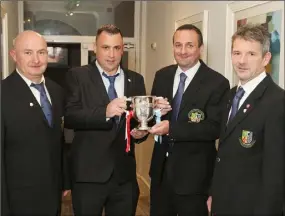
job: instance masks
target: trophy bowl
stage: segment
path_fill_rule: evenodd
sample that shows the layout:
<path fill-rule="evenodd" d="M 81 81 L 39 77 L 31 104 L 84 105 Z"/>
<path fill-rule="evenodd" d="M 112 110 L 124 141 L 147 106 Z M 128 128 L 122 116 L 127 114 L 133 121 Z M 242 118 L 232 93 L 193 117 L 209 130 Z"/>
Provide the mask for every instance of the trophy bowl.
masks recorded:
<path fill-rule="evenodd" d="M 135 119 L 139 122 L 140 122 L 140 126 L 136 129 L 141 130 L 148 130 L 151 128 L 149 127 L 148 126 L 148 121 L 149 121 L 153 118 L 154 114 L 154 108 L 155 96 L 134 96 L 133 98 L 132 96 L 133 111 L 133 115 Z"/>

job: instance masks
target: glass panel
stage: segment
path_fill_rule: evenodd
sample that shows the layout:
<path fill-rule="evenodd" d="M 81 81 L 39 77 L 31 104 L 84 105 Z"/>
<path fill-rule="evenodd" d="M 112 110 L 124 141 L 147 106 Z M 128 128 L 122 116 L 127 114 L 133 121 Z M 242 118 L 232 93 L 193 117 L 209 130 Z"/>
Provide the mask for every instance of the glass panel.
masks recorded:
<path fill-rule="evenodd" d="M 95 36 L 98 28 L 105 24 L 116 24 L 121 30 L 124 37 L 134 37 L 134 1 L 83 1 L 70 0 L 66 1 L 24 1 L 24 30 L 34 30 L 44 35 L 72 35 Z"/>

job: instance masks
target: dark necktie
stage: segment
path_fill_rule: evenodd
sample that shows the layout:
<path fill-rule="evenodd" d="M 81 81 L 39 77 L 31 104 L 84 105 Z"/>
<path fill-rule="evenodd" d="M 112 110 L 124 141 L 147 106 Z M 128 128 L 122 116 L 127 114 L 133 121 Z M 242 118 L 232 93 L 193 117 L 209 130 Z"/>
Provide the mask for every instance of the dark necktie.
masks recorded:
<path fill-rule="evenodd" d="M 184 91 L 185 83 L 185 79 L 186 81 L 187 76 L 183 71 L 180 75 L 180 80 L 178 88 L 173 100 L 172 105 L 172 116 L 171 120 L 174 121 L 176 121 L 178 116 L 179 111 L 182 98 Z"/>
<path fill-rule="evenodd" d="M 116 78 L 119 74 L 118 72 L 117 74 L 112 76 L 108 76 L 107 74 L 103 72 L 102 75 L 109 80 L 110 85 L 109 86 L 108 90 L 108 94 L 110 101 L 111 101 L 116 98 L 117 98 L 117 95 L 114 84 L 115 84 L 115 80 Z M 116 116 L 114 117 L 117 124 L 119 123 L 119 116 Z"/>
<path fill-rule="evenodd" d="M 108 94 L 110 101 L 111 101 L 116 98 L 117 98 L 117 95 L 114 84 L 115 82 L 116 77 L 120 74 L 118 72 L 117 74 L 112 76 L 108 76 L 107 74 L 103 72 L 104 73 L 102 73 L 104 77 L 108 79 L 110 84 L 108 90 Z"/>
<path fill-rule="evenodd" d="M 241 99 L 243 96 L 245 92 L 243 88 L 241 87 L 239 87 L 234 97 L 231 108 L 231 112 L 228 122 L 230 122 L 234 117 L 238 111 L 239 104 Z"/>
<path fill-rule="evenodd" d="M 31 86 L 37 89 L 40 93 L 40 99 L 41 107 L 46 118 L 48 122 L 49 126 L 52 126 L 52 107 L 50 101 L 48 99 L 44 86 L 43 82 L 39 84 L 36 84 L 32 83 Z"/>

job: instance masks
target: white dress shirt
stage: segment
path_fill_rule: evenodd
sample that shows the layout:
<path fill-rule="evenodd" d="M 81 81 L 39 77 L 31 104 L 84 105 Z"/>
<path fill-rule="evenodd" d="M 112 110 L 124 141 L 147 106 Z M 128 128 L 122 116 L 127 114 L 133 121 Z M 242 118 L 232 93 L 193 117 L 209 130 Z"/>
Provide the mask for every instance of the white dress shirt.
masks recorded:
<path fill-rule="evenodd" d="M 175 95 L 179 85 L 180 79 L 180 74 L 184 72 L 187 77 L 185 81 L 185 85 L 184 90 L 185 91 L 190 83 L 197 72 L 201 64 L 199 60 L 193 67 L 185 71 L 184 71 L 178 66 L 174 77 L 173 92 L 173 99 Z"/>
<path fill-rule="evenodd" d="M 245 101 L 252 92 L 263 79 L 267 76 L 265 71 L 263 72 L 253 79 L 249 81 L 243 85 L 242 85 L 240 81 L 237 87 L 237 89 L 241 86 L 245 92 L 243 96 L 240 100 L 239 104 L 238 109 L 242 106 Z M 231 109 L 228 116 L 228 119 L 231 113 Z"/>
<path fill-rule="evenodd" d="M 41 105 L 40 98 L 40 93 L 36 88 L 31 86 L 31 85 L 33 82 L 27 78 L 22 74 L 21 74 L 17 68 L 16 69 L 17 73 L 19 74 L 28 86 L 33 94 L 40 105 Z M 50 96 L 45 84 L 45 80 L 44 76 L 42 76 L 40 84 L 42 82 L 43 82 L 47 97 L 50 103 L 52 104 Z"/>
<path fill-rule="evenodd" d="M 124 73 L 120 66 L 119 66 L 117 70 L 116 74 L 120 74 L 116 77 L 114 85 L 115 87 L 115 88 L 118 98 L 120 98 L 124 96 Z M 104 77 L 102 74 L 103 72 L 107 74 L 105 75 L 108 75 L 98 63 L 96 59 L 96 61 L 95 63 L 99 71 L 103 81 L 104 85 L 106 89 L 106 92 L 108 92 L 108 89 L 110 85 L 108 78 Z"/>

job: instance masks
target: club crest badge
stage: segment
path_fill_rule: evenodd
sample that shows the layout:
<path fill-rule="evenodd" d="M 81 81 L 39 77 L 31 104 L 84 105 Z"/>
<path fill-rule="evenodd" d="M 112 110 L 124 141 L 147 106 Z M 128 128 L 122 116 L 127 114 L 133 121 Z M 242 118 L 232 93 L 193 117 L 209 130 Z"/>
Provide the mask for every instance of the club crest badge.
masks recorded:
<path fill-rule="evenodd" d="M 195 109 L 191 110 L 188 114 L 189 122 L 194 123 L 198 123 L 203 120 L 205 119 L 205 117 L 204 112 L 199 109 Z"/>
<path fill-rule="evenodd" d="M 245 130 L 242 130 L 242 135 L 239 139 L 240 144 L 244 147 L 246 148 L 250 148 L 255 144 L 256 140 L 254 138 L 253 132 Z"/>

